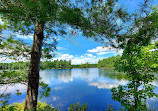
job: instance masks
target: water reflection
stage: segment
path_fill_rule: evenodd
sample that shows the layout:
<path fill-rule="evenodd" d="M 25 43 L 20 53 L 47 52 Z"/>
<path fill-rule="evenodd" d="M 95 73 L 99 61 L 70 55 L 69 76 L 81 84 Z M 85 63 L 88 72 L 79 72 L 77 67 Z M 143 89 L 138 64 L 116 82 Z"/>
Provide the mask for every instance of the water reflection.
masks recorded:
<path fill-rule="evenodd" d="M 1 86 L 0 87 L 1 91 L 0 89 L 0 94 L 5 93 L 3 92 L 7 93 L 11 93 L 13 94 L 17 93 L 17 90 L 22 93 L 26 92 L 27 88 L 26 85 L 18 83 L 19 84 L 8 84 Z"/>
<path fill-rule="evenodd" d="M 62 70 L 58 69 L 53 69 L 55 70 L 42 70 L 40 73 L 41 81 L 42 81 L 48 84 L 52 84 L 50 83 L 55 80 L 59 80 L 63 82 L 68 82 L 73 81 L 72 72 L 72 70 L 68 70 L 70 69 L 66 70 L 60 69 Z"/>
<path fill-rule="evenodd" d="M 154 75 L 150 74 L 135 74 L 133 75 L 127 75 L 131 77 L 131 78 L 127 85 L 120 85 L 116 88 L 113 88 L 112 91 L 112 99 L 113 99 L 120 102 L 122 106 L 126 106 L 124 107 L 129 111 L 136 111 L 149 110 L 150 108 L 147 104 L 147 99 L 153 98 L 151 97 L 156 97 L 157 99 L 158 95 L 155 93 L 154 89 L 157 87 L 151 83 L 154 79 Z M 152 108 L 156 108 L 158 106 L 152 106 Z"/>
<path fill-rule="evenodd" d="M 114 87 L 118 87 L 118 85 L 123 85 L 127 84 L 129 82 L 126 80 L 122 80 L 118 81 L 116 80 L 112 82 L 108 80 L 100 80 L 102 81 L 92 82 L 88 84 L 91 86 L 95 86 L 100 89 L 112 89 Z M 119 81 L 119 84 L 118 83 Z"/>
<path fill-rule="evenodd" d="M 131 82 L 129 78 L 127 78 L 125 74 L 116 72 L 116 71 L 111 70 L 103 69 L 92 68 L 94 69 L 68 69 L 62 70 L 64 69 L 59 69 L 41 70 L 40 73 L 40 77 L 43 82 L 49 84 L 47 85 L 51 88 L 51 92 L 49 97 L 44 97 L 39 101 L 44 101 L 49 104 L 55 107 L 59 107 L 60 110 L 66 110 L 67 107 L 71 104 L 78 102 L 81 104 L 86 103 L 88 104 L 88 110 L 91 111 L 103 111 L 108 108 L 108 104 L 113 104 L 113 106 L 117 111 L 121 105 L 120 101 L 118 102 L 113 100 L 112 98 L 112 94 L 111 90 L 114 86 L 116 89 L 119 85 L 126 86 Z M 7 93 L 11 92 L 13 94 L 12 95 L 9 101 L 10 104 L 16 102 L 21 102 L 25 100 L 26 94 L 26 87 L 20 84 L 18 84 L 14 86 L 11 86 L 11 88 L 7 90 Z M 15 95 L 17 88 L 18 90 L 19 88 L 22 93 L 22 95 L 17 96 Z M 6 86 L 0 86 L 1 89 L 5 89 Z M 153 84 L 158 85 L 157 81 L 154 81 Z M 158 99 L 153 99 L 154 102 Z M 125 88 L 123 91 L 128 88 Z M 154 91 L 158 91 L 157 89 Z M 118 94 L 118 91 L 117 93 L 114 94 Z"/>
<path fill-rule="evenodd" d="M 130 79 L 127 75 L 127 74 L 120 72 L 118 72 L 112 69 L 99 69 L 99 76 L 103 77 L 107 77 L 112 79 L 123 80 L 129 80 Z"/>

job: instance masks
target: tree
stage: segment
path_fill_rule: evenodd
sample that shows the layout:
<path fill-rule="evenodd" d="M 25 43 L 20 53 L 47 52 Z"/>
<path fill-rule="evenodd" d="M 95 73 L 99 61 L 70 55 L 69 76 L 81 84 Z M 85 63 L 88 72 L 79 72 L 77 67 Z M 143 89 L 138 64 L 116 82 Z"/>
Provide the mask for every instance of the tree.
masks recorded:
<path fill-rule="evenodd" d="M 158 11 L 156 7 L 153 8 L 153 12 L 149 14 L 144 17 L 144 16 L 140 19 L 135 21 L 135 25 L 132 27 L 131 32 L 128 36 L 127 38 L 129 39 L 125 45 L 125 49 L 121 58 L 116 64 L 116 68 L 118 71 L 122 71 L 126 73 L 131 79 L 127 85 L 125 86 L 119 86 L 118 88 L 114 88 L 112 89 L 113 95 L 113 99 L 119 101 L 128 110 L 135 110 L 133 111 L 142 110 L 147 110 L 146 99 L 149 98 L 154 97 L 154 96 L 158 97 L 158 96 L 154 91 L 155 86 L 150 83 L 155 79 L 153 75 L 149 72 L 153 72 L 154 67 L 157 68 L 157 61 L 154 61 L 158 58 L 157 54 L 158 50 L 156 50 L 158 46 L 156 41 L 155 44 L 151 44 L 151 40 L 155 38 L 157 38 L 157 29 L 158 29 L 157 25 L 158 15 Z"/>
<path fill-rule="evenodd" d="M 45 1 L 41 0 L 40 1 L 34 0 L 20 0 L 22 1 L 16 0 L 8 0 L 4 1 L 1 1 L 1 8 L 0 8 L 3 19 L 6 19 L 10 24 L 10 28 L 13 28 L 14 31 L 16 31 L 20 32 L 24 34 L 28 34 L 34 31 L 34 38 L 33 45 L 31 51 L 31 55 L 30 66 L 28 76 L 28 87 L 26 100 L 25 109 L 32 109 L 36 110 L 37 100 L 38 95 L 39 77 L 40 62 L 42 46 L 43 44 L 41 43 L 44 43 L 45 48 L 45 52 L 49 52 L 52 48 L 49 47 L 54 47 L 54 44 L 49 45 L 51 44 L 45 43 L 46 39 L 50 39 L 49 35 L 52 33 L 57 34 L 57 32 L 47 27 L 54 27 L 56 24 L 61 25 L 57 23 L 59 22 L 63 22 L 63 17 L 67 17 L 66 14 L 73 14 L 73 16 L 65 21 L 64 22 L 64 23 L 68 22 L 72 25 L 78 25 L 82 16 L 82 14 L 80 11 L 73 7 L 71 8 L 66 5 L 66 2 L 57 2 L 53 0 L 49 0 Z M 65 31 L 61 30 L 58 32 L 65 33 L 63 32 Z M 44 33 L 46 34 L 44 38 Z M 75 13 L 79 12 L 78 13 L 78 14 Z"/>
<path fill-rule="evenodd" d="M 130 79 L 128 84 L 124 86 L 121 86 L 121 84 L 118 88 L 114 88 L 112 89 L 113 95 L 113 99 L 118 101 L 128 110 L 147 110 L 146 99 L 149 98 L 154 97 L 154 96 L 158 97 L 158 96 L 154 91 L 154 90 L 156 86 L 152 85 L 151 83 L 155 78 L 153 74 L 150 73 L 155 70 L 152 69 L 153 65 L 157 66 L 156 63 L 157 62 L 153 60 L 158 59 L 158 55 L 155 59 L 154 56 L 155 57 L 154 53 L 158 52 L 157 50 L 153 51 L 150 50 L 155 49 L 158 47 L 156 44 L 156 43 L 146 47 L 142 46 L 143 47 L 134 45 L 129 49 L 133 51 L 129 51 L 128 53 L 126 48 L 121 59 L 116 65 L 117 70 L 122 71 L 124 71 Z"/>
<path fill-rule="evenodd" d="M 99 68 L 103 67 L 107 67 L 111 68 L 114 67 L 114 63 L 121 58 L 120 55 L 115 56 L 117 57 L 110 57 L 106 59 L 100 60 L 98 62 L 98 66 Z"/>
<path fill-rule="evenodd" d="M 56 42 L 51 42 L 50 44 L 47 40 L 51 41 L 51 40 L 55 41 L 55 37 L 54 39 L 53 36 L 62 35 L 66 34 L 66 30 L 64 30 L 64 26 L 68 24 L 69 25 L 76 29 L 79 29 L 83 31 L 83 34 L 89 37 L 94 36 L 99 34 L 101 39 L 97 38 L 93 38 L 98 41 L 103 40 L 106 38 L 110 40 L 111 39 L 115 38 L 117 34 L 121 31 L 122 27 L 119 27 L 117 21 L 116 23 L 117 18 L 124 19 L 126 15 L 120 7 L 117 11 L 114 7 L 117 0 L 109 0 L 104 4 L 102 1 L 98 2 L 98 0 L 92 0 L 92 1 L 87 10 L 87 13 L 81 11 L 82 7 L 77 8 L 77 4 L 74 4 L 67 0 L 24 0 L 4 0 L 0 2 L 1 6 L 0 8 L 2 19 L 9 24 L 5 24 L 6 28 L 7 28 L 15 32 L 18 32 L 26 35 L 34 33 L 33 39 L 33 43 L 32 48 L 30 53 L 31 55 L 29 71 L 28 76 L 28 85 L 25 109 L 32 109 L 36 110 L 37 101 L 38 93 L 39 79 L 40 61 L 42 49 L 43 49 L 43 53 L 46 57 L 50 58 L 52 57 L 50 52 L 55 49 Z M 104 38 L 100 36 L 106 36 Z M 44 46 L 44 48 L 41 47 Z"/>

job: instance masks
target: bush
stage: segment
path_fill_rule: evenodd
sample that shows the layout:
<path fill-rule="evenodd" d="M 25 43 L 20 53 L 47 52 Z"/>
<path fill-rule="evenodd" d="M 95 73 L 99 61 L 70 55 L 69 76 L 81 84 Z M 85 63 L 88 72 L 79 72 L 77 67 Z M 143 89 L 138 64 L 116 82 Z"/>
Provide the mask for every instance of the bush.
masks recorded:
<path fill-rule="evenodd" d="M 0 107 L 0 111 L 24 111 L 25 102 L 24 104 L 24 102 L 22 103 L 14 103 L 11 105 L 6 105 L 2 107 Z M 58 109 L 56 109 L 49 105 L 44 102 L 38 102 L 37 109 L 37 111 L 58 111 Z"/>

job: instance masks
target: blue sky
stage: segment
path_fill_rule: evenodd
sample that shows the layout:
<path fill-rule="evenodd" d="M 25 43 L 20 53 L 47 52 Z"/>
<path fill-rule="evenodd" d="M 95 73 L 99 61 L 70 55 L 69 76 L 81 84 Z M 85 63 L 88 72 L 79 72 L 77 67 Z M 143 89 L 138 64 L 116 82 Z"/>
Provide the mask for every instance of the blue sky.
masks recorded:
<path fill-rule="evenodd" d="M 77 36 L 71 37 L 67 39 L 63 38 L 59 36 L 56 38 L 58 42 L 57 47 L 57 51 L 55 51 L 56 56 L 52 59 L 51 60 L 61 59 L 64 60 L 71 60 L 72 62 L 72 64 L 79 64 L 87 62 L 92 63 L 97 63 L 99 59 L 102 59 L 107 58 L 113 56 L 115 56 L 119 54 L 121 55 L 123 51 L 124 50 L 117 50 L 113 48 L 109 47 L 106 47 L 102 48 L 103 44 L 96 42 L 91 38 L 86 38 L 80 34 Z M 119 4 L 120 4 L 126 7 L 129 12 L 134 12 L 135 9 L 138 9 L 138 4 L 144 0 L 119 0 Z M 24 36 L 17 34 L 16 34 L 18 38 L 23 38 L 25 42 L 32 43 L 33 37 L 33 35 Z M 152 5 L 154 5 L 158 4 L 158 0 L 152 0 Z M 8 62 L 9 61 L 10 63 L 10 60 L 6 61 Z M 0 22 L 1 23 L 2 23 L 1 19 Z M 4 32 L 7 33 L 9 32 Z"/>

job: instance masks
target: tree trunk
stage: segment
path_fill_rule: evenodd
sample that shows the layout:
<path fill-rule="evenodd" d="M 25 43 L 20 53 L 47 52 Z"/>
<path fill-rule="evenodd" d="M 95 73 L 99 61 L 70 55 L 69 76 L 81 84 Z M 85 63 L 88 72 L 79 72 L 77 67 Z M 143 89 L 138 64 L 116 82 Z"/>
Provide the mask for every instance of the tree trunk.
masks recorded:
<path fill-rule="evenodd" d="M 44 36 L 43 34 L 44 26 L 40 24 L 39 25 L 36 21 L 35 25 L 35 29 L 34 36 L 33 44 L 32 48 L 31 53 L 30 65 L 28 73 L 28 80 L 27 93 L 26 97 L 25 106 L 24 110 L 30 109 L 36 111 L 36 108 L 38 96 L 39 79 L 40 62 L 41 54 L 42 43 Z"/>

